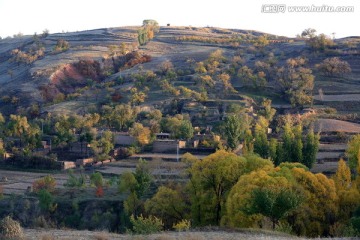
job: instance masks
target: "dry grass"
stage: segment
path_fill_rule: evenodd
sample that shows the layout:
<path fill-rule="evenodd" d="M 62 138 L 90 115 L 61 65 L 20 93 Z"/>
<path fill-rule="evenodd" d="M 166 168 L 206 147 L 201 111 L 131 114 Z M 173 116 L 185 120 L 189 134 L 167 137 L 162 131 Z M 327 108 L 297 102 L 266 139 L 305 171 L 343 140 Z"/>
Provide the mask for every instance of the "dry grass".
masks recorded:
<path fill-rule="evenodd" d="M 43 230 L 25 229 L 25 239 L 30 240 L 36 240 L 40 239 L 45 240 L 56 240 L 60 239 L 73 240 L 271 240 L 275 239 L 288 240 L 298 240 L 307 239 L 288 235 L 287 234 L 269 231 L 255 230 L 231 231 L 224 231 L 220 230 L 218 231 L 212 230 L 208 231 L 188 232 L 165 232 L 157 234 L 145 235 L 136 235 L 118 234 L 103 232 L 82 231 L 64 230 L 52 230 L 46 229 Z"/>
<path fill-rule="evenodd" d="M 314 99 L 324 101 L 326 102 L 331 101 L 341 101 L 339 102 L 348 101 L 356 101 L 356 102 L 360 101 L 360 94 L 343 94 L 339 95 L 324 95 L 322 99 L 321 100 L 319 95 L 314 96 Z"/>
<path fill-rule="evenodd" d="M 318 119 L 315 124 L 315 131 L 326 132 L 335 132 L 354 133 L 360 133 L 360 124 L 353 123 L 349 122 L 332 119 Z"/>

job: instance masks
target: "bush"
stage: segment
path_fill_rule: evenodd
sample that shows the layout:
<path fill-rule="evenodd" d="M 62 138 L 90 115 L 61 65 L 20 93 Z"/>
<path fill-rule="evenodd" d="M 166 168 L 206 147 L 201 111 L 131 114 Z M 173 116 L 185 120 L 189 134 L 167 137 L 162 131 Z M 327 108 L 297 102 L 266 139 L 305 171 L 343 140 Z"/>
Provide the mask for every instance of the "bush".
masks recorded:
<path fill-rule="evenodd" d="M 52 192 L 55 190 L 56 182 L 56 180 L 51 176 L 46 176 L 42 178 L 37 180 L 33 183 L 33 191 L 37 193 L 38 192 L 41 190 L 45 190 L 51 193 Z"/>
<path fill-rule="evenodd" d="M 173 225 L 173 228 L 178 231 L 180 232 L 181 231 L 188 231 L 190 229 L 191 225 L 191 224 L 190 220 L 184 219 L 182 220 L 178 223 Z"/>
<path fill-rule="evenodd" d="M 23 231 L 21 226 L 19 222 L 14 220 L 9 216 L 7 216 L 0 221 L 0 239 L 22 239 L 23 237 Z"/>
<path fill-rule="evenodd" d="M 135 234 L 150 234 L 160 232 L 163 228 L 163 224 L 162 220 L 157 218 L 153 216 L 149 216 L 148 218 L 144 217 L 141 215 L 136 218 L 135 219 L 134 215 L 131 215 L 130 220 L 131 224 L 133 225 L 132 228 L 131 232 Z"/>

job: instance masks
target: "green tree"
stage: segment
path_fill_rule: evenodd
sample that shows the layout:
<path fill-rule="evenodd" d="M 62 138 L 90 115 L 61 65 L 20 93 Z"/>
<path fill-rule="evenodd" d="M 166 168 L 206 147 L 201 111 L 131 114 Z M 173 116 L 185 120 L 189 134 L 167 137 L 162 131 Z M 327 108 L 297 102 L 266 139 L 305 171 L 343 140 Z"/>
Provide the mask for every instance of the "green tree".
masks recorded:
<path fill-rule="evenodd" d="M 180 189 L 174 189 L 164 186 L 160 186 L 158 190 L 154 196 L 150 199 L 145 202 L 145 209 L 148 214 L 155 216 L 163 220 L 165 224 L 165 228 L 168 229 L 178 222 L 186 218 L 189 212 L 189 208 L 186 204 L 183 193 Z"/>
<path fill-rule="evenodd" d="M 271 219 L 272 225 L 272 229 L 274 229 L 281 219 L 285 217 L 287 213 L 293 210 L 299 205 L 301 201 L 299 196 L 295 193 L 290 190 L 284 189 L 279 190 L 281 191 L 274 191 L 270 189 L 266 189 L 257 188 L 252 191 L 250 205 L 248 209 L 246 209 L 247 214 L 260 214 L 267 217 Z"/>
<path fill-rule="evenodd" d="M 228 115 L 224 122 L 224 136 L 227 140 L 228 145 L 231 149 L 235 149 L 237 147 L 241 140 L 245 139 L 245 136 L 249 127 L 247 119 L 246 120 L 247 117 L 243 115 L 240 116 L 236 114 L 231 114 L 233 115 Z"/>
<path fill-rule="evenodd" d="M 179 139 L 189 139 L 193 137 L 194 133 L 194 130 L 191 121 L 187 120 L 183 120 L 180 125 L 179 128 L 178 133 L 176 137 Z"/>
<path fill-rule="evenodd" d="M 310 129 L 307 134 L 303 148 L 303 159 L 302 163 L 310 169 L 314 166 L 313 165 L 316 161 L 316 157 L 318 150 L 319 146 L 319 142 L 320 138 L 319 134 L 315 134 L 313 130 L 314 129 Z"/>
<path fill-rule="evenodd" d="M 104 180 L 102 174 L 99 172 L 97 172 L 90 175 L 90 180 L 91 184 L 95 186 L 96 187 L 102 187 L 104 183 Z"/>
<path fill-rule="evenodd" d="M 9 135 L 12 136 L 19 137 L 20 141 L 20 145 L 21 147 L 24 139 L 24 135 L 30 130 L 30 125 L 28 122 L 26 117 L 25 116 L 15 115 L 10 115 L 10 119 L 8 123 L 7 130 L 9 131 Z"/>
<path fill-rule="evenodd" d="M 98 140 L 93 140 L 90 145 L 96 156 L 101 161 L 107 159 L 105 158 L 109 158 L 109 154 L 112 149 L 114 148 L 113 139 L 113 133 L 110 131 L 104 131 L 102 134 L 101 138 Z"/>
<path fill-rule="evenodd" d="M 360 150 L 360 134 L 353 136 L 349 142 L 348 141 L 346 152 L 346 156 L 348 157 L 349 161 L 349 166 L 352 171 L 355 171 L 358 165 L 358 158 Z"/>
<path fill-rule="evenodd" d="M 267 134 L 269 122 L 263 117 L 261 115 L 258 119 L 256 124 L 255 125 L 255 131 L 254 138 L 255 136 L 254 147 L 254 152 L 259 154 L 261 157 L 266 158 L 268 157 L 269 153 L 269 143 L 267 139 Z"/>

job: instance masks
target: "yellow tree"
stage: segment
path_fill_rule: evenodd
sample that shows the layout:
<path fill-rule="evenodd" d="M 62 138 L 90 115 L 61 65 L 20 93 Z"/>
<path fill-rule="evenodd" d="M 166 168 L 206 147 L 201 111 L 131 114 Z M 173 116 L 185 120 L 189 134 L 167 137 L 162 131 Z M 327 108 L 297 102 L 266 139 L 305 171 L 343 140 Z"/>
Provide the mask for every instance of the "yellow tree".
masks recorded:
<path fill-rule="evenodd" d="M 338 191 L 341 190 L 345 190 L 350 188 L 351 184 L 351 173 L 350 169 L 347 165 L 345 161 L 343 159 L 339 159 L 341 160 L 338 163 L 338 168 L 334 176 L 333 177 L 335 184 L 336 187 Z"/>
<path fill-rule="evenodd" d="M 129 132 L 131 136 L 135 137 L 136 141 L 142 146 L 149 144 L 151 139 L 151 132 L 149 128 L 148 127 L 144 127 L 141 123 L 134 123 L 132 128 L 130 128 Z"/>
<path fill-rule="evenodd" d="M 338 197 L 336 191 L 334 180 L 328 178 L 322 174 L 314 174 L 302 168 L 293 168 L 291 171 L 295 179 L 297 187 L 304 198 L 303 202 L 290 217 L 291 221 L 289 222 L 292 226 L 296 234 L 300 235 L 304 235 L 312 237 L 325 235 L 329 234 L 331 225 L 337 211 L 337 207 Z"/>
<path fill-rule="evenodd" d="M 224 212 L 224 208 L 228 192 L 229 192 L 233 185 L 237 182 L 239 177 L 244 173 L 246 164 L 246 159 L 238 156 L 232 153 L 227 152 L 223 150 L 220 150 L 215 153 L 205 157 L 202 161 L 198 161 L 193 164 L 189 172 L 191 177 L 188 185 L 191 196 L 193 218 L 195 225 L 218 225 Z"/>
<path fill-rule="evenodd" d="M 342 159 L 340 159 L 337 171 L 333 177 L 339 199 L 339 206 L 337 220 L 340 224 L 347 224 L 352 214 L 355 210 L 360 204 L 359 202 L 360 194 L 356 186 L 352 183 L 351 176 L 351 172 L 345 161 Z"/>

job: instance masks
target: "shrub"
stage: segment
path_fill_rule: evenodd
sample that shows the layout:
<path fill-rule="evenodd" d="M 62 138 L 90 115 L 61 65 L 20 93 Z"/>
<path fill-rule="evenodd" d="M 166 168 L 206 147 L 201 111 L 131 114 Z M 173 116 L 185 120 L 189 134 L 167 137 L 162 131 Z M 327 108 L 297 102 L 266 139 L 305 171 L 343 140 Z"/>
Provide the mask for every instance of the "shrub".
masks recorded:
<path fill-rule="evenodd" d="M 181 231 L 188 231 L 190 229 L 191 225 L 191 224 L 190 220 L 184 219 L 182 220 L 176 224 L 173 225 L 173 228 L 178 231 L 180 232 Z"/>
<path fill-rule="evenodd" d="M 23 231 L 21 226 L 19 222 L 14 220 L 9 216 L 7 216 L 0 221 L 0 239 L 22 239 L 23 237 Z"/>
<path fill-rule="evenodd" d="M 45 190 L 49 192 L 53 192 L 55 189 L 56 184 L 56 180 L 51 176 L 49 176 L 49 175 L 37 180 L 33 183 L 33 191 L 37 193 L 38 192 L 41 190 Z"/>
<path fill-rule="evenodd" d="M 130 221 L 132 225 L 132 229 L 131 232 L 135 234 L 149 234 L 156 233 L 161 231 L 163 227 L 163 223 L 162 220 L 157 218 L 153 216 L 149 216 L 148 218 L 144 217 L 141 215 L 135 218 L 133 214 L 132 216 L 131 214 Z"/>

